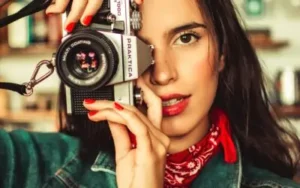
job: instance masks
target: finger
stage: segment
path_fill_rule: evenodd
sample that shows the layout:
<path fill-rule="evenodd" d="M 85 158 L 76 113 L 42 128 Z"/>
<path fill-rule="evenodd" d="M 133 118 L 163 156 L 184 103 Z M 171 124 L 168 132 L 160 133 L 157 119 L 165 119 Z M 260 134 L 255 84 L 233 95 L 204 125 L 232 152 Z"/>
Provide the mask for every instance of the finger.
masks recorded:
<path fill-rule="evenodd" d="M 162 116 L 162 102 L 160 98 L 154 94 L 154 92 L 148 87 L 146 85 L 141 77 L 137 80 L 137 85 L 142 89 L 143 93 L 143 99 L 147 106 L 147 114 L 148 118 L 153 125 L 160 130 L 161 130 Z"/>
<path fill-rule="evenodd" d="M 127 123 L 126 122 L 114 109 L 108 108 L 106 109 L 102 109 L 98 111 L 89 111 L 88 116 L 89 119 L 95 122 L 104 121 L 106 120 L 114 123 L 123 124 L 123 125 Z"/>
<path fill-rule="evenodd" d="M 137 143 L 137 151 L 141 151 L 141 153 L 138 152 L 137 154 L 141 154 L 142 155 L 138 158 L 141 159 L 146 155 L 153 152 L 156 152 L 160 154 L 160 156 L 165 156 L 166 152 L 167 151 L 169 146 L 169 141 L 168 143 L 164 143 L 159 140 L 152 134 L 150 132 L 146 125 L 142 123 L 142 122 L 136 114 L 131 111 L 127 110 L 121 105 L 117 103 L 115 103 L 115 107 L 116 111 L 126 122 L 126 124 L 129 130 L 134 134 L 135 134 Z"/>
<path fill-rule="evenodd" d="M 46 14 L 53 13 L 63 13 L 68 5 L 68 4 L 70 0 L 56 0 L 55 3 L 50 5 L 46 10 Z"/>
<path fill-rule="evenodd" d="M 148 152 L 152 150 L 152 146 L 151 142 L 150 133 L 148 129 L 148 128 L 138 116 L 133 112 L 126 109 L 121 105 L 117 103 L 114 103 L 116 112 L 126 121 L 126 124 L 125 124 L 132 133 L 136 136 L 137 146 L 137 150 L 144 152 Z"/>
<path fill-rule="evenodd" d="M 115 143 L 116 150 L 116 151 L 120 152 L 116 155 L 116 160 L 119 160 L 123 158 L 132 148 L 132 144 L 136 145 L 135 146 L 134 148 L 138 148 L 140 143 L 137 140 L 134 144 L 130 137 L 130 134 L 127 128 L 127 123 L 128 123 L 125 119 L 121 117 L 121 115 L 114 110 L 112 109 L 103 109 L 105 110 L 97 111 L 90 111 L 93 113 L 89 113 L 89 116 L 90 120 L 95 121 L 95 122 L 107 120 L 109 123 L 121 126 L 122 130 L 110 130 L 112 131 L 116 131 L 111 133 L 114 138 L 114 142 L 124 142 L 124 143 Z M 157 154 L 161 154 L 159 155 L 163 157 L 168 149 L 170 143 L 169 139 L 165 136 L 160 139 L 159 139 L 153 135 L 150 131 L 150 140 L 152 147 L 153 151 L 156 151 Z M 135 139 L 136 141 L 136 136 L 135 135 Z M 119 138 L 115 137 L 120 137 L 120 140 Z M 116 146 L 116 144 L 118 144 L 118 146 Z M 165 137 L 166 139 L 163 138 Z"/>
<path fill-rule="evenodd" d="M 135 0 L 135 2 L 139 5 L 143 3 L 143 0 Z"/>
<path fill-rule="evenodd" d="M 65 25 L 65 29 L 69 32 L 71 32 L 74 28 L 75 24 L 78 22 L 84 11 L 87 4 L 88 0 L 73 0 L 73 1 L 70 12 L 69 13 L 66 20 Z"/>
<path fill-rule="evenodd" d="M 115 149 L 116 157 L 115 155 L 116 161 L 118 161 L 124 157 L 130 152 L 131 148 L 131 144 L 129 139 L 128 134 L 127 128 L 123 125 L 109 121 L 108 120 L 109 127 L 113 138 Z"/>
<path fill-rule="evenodd" d="M 93 17 L 97 12 L 100 8 L 103 2 L 103 0 L 89 0 L 85 9 L 82 16 L 81 17 L 81 23 L 86 26 L 90 25 L 91 22 Z"/>
<path fill-rule="evenodd" d="M 90 99 L 88 99 L 88 100 L 82 104 L 90 111 L 100 111 L 101 113 L 97 116 L 93 117 L 93 120 L 97 121 L 106 120 L 103 118 L 107 118 L 105 116 L 109 114 L 103 113 L 106 109 L 114 109 L 114 102 L 112 101 L 104 100 L 100 100 L 94 101 Z M 133 106 L 131 105 L 123 105 L 124 108 L 136 114 L 149 129 L 154 136 L 157 137 L 158 140 L 162 140 L 160 138 L 164 136 L 159 130 L 155 128 L 143 114 Z M 119 120 L 122 124 L 126 123 L 125 121 L 121 122 L 121 120 Z M 92 102 L 92 103 L 89 102 L 93 101 Z M 108 112 L 108 111 L 109 110 L 105 111 Z"/>
<path fill-rule="evenodd" d="M 107 121 L 119 124 L 126 125 L 126 127 L 128 122 L 118 113 L 114 109 L 110 108 L 104 108 L 106 109 L 102 109 L 99 111 L 90 111 L 88 114 L 88 116 L 90 120 L 96 122 L 103 121 L 107 120 Z M 131 142 L 131 144 L 136 146 L 137 144 L 136 138 L 135 134 L 133 139 L 132 136 L 133 133 L 129 130 L 127 133 L 127 138 L 128 136 Z M 158 140 L 152 133 L 150 133 L 151 135 L 150 137 L 151 141 Z M 144 122 L 141 123 L 144 124 Z M 145 126 L 147 125 L 142 125 Z"/>

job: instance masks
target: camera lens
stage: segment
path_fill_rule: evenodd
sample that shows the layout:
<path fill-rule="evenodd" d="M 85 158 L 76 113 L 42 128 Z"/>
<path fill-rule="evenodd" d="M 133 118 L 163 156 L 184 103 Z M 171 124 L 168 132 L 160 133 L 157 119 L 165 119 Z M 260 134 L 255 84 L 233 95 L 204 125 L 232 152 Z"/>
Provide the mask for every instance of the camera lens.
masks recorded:
<path fill-rule="evenodd" d="M 73 69 L 73 74 L 74 72 L 77 76 L 77 77 L 85 79 L 92 77 L 96 74 L 99 69 L 100 65 L 100 62 L 102 65 L 102 62 L 99 61 L 99 58 L 95 51 L 92 49 L 88 49 L 82 50 L 85 48 L 79 48 L 75 50 L 74 49 L 74 54 L 70 57 L 70 61 L 67 62 L 74 62 L 68 64 L 69 68 L 69 69 Z"/>
<path fill-rule="evenodd" d="M 76 89 L 87 90 L 95 90 L 107 84 L 111 79 L 117 71 L 118 63 L 118 54 L 111 40 L 101 33 L 96 31 L 88 30 L 82 30 L 75 33 L 68 37 L 60 46 L 56 55 L 56 61 L 57 71 L 59 76 L 64 83 L 69 86 Z"/>

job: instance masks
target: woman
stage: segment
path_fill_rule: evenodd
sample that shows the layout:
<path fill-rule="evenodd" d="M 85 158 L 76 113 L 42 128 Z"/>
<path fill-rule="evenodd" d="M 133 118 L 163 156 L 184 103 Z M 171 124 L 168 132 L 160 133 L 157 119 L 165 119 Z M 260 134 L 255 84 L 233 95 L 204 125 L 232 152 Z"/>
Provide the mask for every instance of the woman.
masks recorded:
<path fill-rule="evenodd" d="M 300 187 L 291 179 L 296 172 L 296 161 L 300 152 L 300 143 L 297 136 L 279 126 L 269 110 L 269 102 L 265 91 L 261 67 L 253 49 L 240 25 L 231 1 L 225 0 L 196 0 L 147 0 L 139 3 L 143 19 L 143 26 L 138 35 L 141 39 L 155 46 L 154 58 L 156 62 L 137 81 L 139 87 L 143 90 L 146 110 L 110 101 L 103 101 L 91 99 L 84 99 L 83 104 L 88 111 L 88 118 L 94 122 L 107 120 L 113 140 L 110 140 L 109 131 L 104 128 L 99 131 L 97 127 L 89 134 L 78 124 L 74 130 L 68 120 L 66 132 L 79 136 L 80 140 L 64 134 L 42 134 L 17 131 L 10 133 L 0 132 L 0 156 L 3 164 L 0 169 L 3 187 L 30 187 L 34 186 L 55 187 L 166 187 Z M 66 31 L 71 32 L 79 18 L 83 25 L 89 25 L 92 17 L 101 5 L 98 0 L 81 1 L 73 1 L 71 12 L 66 22 Z M 64 10 L 69 2 L 58 0 L 47 11 L 47 13 L 58 13 Z M 294 147 L 289 148 L 285 147 L 291 143 Z M 79 146 L 82 156 L 78 157 Z"/>

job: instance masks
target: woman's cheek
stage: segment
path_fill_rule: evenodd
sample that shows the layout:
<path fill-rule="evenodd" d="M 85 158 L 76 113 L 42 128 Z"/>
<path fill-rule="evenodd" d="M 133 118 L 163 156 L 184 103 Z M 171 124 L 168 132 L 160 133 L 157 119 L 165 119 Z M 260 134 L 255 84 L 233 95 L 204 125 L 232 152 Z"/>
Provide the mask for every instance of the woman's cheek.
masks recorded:
<path fill-rule="evenodd" d="M 213 54 L 209 53 L 209 49 L 206 45 L 206 47 L 199 45 L 194 47 L 193 46 L 189 47 L 184 47 L 176 49 L 173 51 L 171 56 L 172 58 L 171 62 L 175 64 L 178 68 L 178 70 L 184 71 L 185 74 L 191 74 L 199 76 L 203 76 L 207 75 L 207 76 L 211 75 L 213 70 L 214 66 L 211 60 L 213 59 Z"/>
<path fill-rule="evenodd" d="M 190 73 L 192 73 L 197 75 L 201 77 L 205 77 L 210 75 L 213 67 L 209 61 L 209 59 L 204 54 L 198 53 L 197 55 L 193 54 L 194 55 L 190 54 L 189 59 L 189 65 Z"/>

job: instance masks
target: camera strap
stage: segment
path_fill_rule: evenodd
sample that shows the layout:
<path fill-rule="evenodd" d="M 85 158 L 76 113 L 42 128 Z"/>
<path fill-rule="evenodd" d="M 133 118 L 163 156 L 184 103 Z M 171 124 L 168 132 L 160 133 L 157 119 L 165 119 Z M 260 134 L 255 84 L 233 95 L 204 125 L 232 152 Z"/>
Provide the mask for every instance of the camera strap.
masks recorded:
<path fill-rule="evenodd" d="M 26 5 L 26 6 L 16 13 L 15 14 L 9 15 L 5 17 L 0 19 L 0 28 L 5 26 L 17 20 L 26 16 L 30 15 L 47 8 L 52 2 L 52 0 L 33 0 L 33 1 Z M 9 1 L 5 1 L 5 3 L 3 3 L 3 5 L 7 3 Z"/>
<path fill-rule="evenodd" d="M 52 61 L 47 60 L 43 60 L 38 63 L 33 73 L 29 82 L 26 82 L 22 84 L 9 83 L 5 82 L 0 82 L 0 89 L 4 89 L 14 91 L 22 95 L 26 96 L 30 96 L 33 92 L 33 88 L 38 84 L 50 76 L 54 71 L 54 67 L 55 69 L 54 62 L 53 64 L 54 59 L 50 60 Z M 45 66 L 49 69 L 48 72 L 38 78 L 37 77 L 39 70 L 44 66 Z"/>
<path fill-rule="evenodd" d="M 14 91 L 22 95 L 26 95 L 27 91 L 26 93 L 26 87 L 25 85 L 21 85 L 13 83 L 1 82 L 0 83 L 0 89 L 4 89 Z"/>
<path fill-rule="evenodd" d="M 44 60 L 40 62 L 39 62 L 29 82 L 23 83 L 24 84 L 19 84 L 4 82 L 0 82 L 0 89 L 4 89 L 14 91 L 22 95 L 26 96 L 30 96 L 33 92 L 33 87 L 50 76 L 54 71 L 54 65 L 52 61 Z M 0 28 L 5 26 L 13 22 L 26 16 L 30 15 L 47 8 L 52 2 L 52 0 L 34 0 L 28 4 L 23 8 L 16 13 L 5 17 L 0 19 Z M 38 73 L 40 69 L 44 64 L 48 67 L 49 71 L 44 75 L 39 78 L 36 78 Z M 9 2 L 11 0 L 5 0 L 4 2 L 0 4 L 0 8 Z"/>

